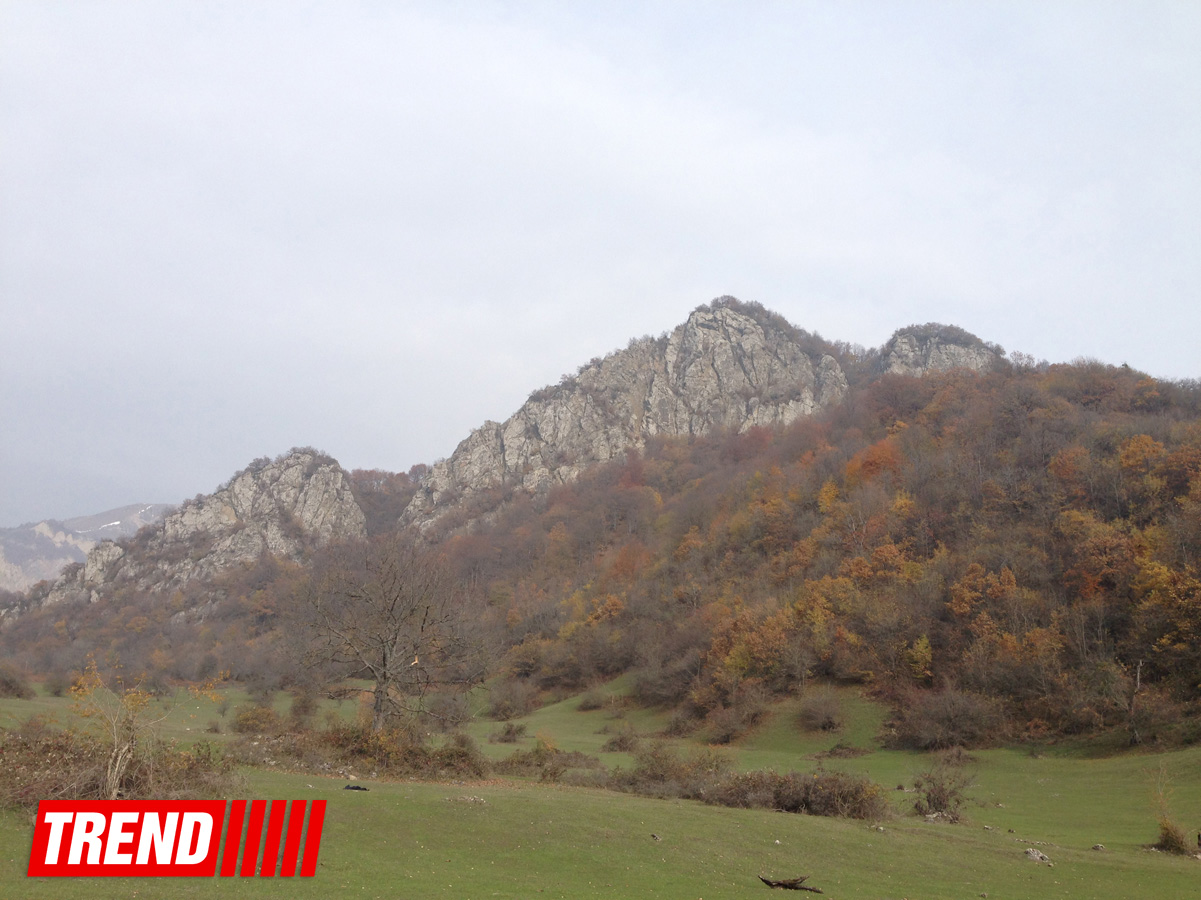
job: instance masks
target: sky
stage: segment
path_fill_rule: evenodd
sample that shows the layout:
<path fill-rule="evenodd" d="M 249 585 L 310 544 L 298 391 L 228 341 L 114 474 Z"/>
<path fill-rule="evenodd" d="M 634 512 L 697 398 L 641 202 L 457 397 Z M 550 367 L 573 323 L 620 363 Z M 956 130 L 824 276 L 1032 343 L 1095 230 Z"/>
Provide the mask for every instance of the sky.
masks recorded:
<path fill-rule="evenodd" d="M 1201 3 L 1184 2 L 895 2 L 347 2 L 77 2 L 0 0 L 0 526 L 87 514 L 135 502 L 174 502 L 212 490 L 255 458 L 315 445 L 348 467 L 400 471 L 447 456 L 475 426 L 512 415 L 532 391 L 639 336 L 672 330 L 697 306 L 723 294 L 758 302 L 828 339 L 879 347 L 900 326 L 937 320 L 1051 363 L 1090 357 L 1172 379 L 1201 377 Z"/>

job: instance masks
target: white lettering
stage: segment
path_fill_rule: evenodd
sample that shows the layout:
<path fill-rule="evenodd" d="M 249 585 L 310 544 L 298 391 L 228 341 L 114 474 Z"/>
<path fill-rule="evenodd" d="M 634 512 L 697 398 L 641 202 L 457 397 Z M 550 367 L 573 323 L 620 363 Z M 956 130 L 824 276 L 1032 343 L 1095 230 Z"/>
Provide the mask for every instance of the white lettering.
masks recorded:
<path fill-rule="evenodd" d="M 132 853 L 119 851 L 122 845 L 132 843 L 135 835 L 125 831 L 126 826 L 136 823 L 140 814 L 136 812 L 120 812 L 114 811 L 111 815 L 110 824 L 105 843 L 104 865 L 127 865 L 131 863 L 133 858 Z"/>
<path fill-rule="evenodd" d="M 175 839 L 179 816 L 179 812 L 167 812 L 165 823 L 160 821 L 159 812 L 147 812 L 144 817 L 136 858 L 136 864 L 141 865 L 148 863 L 151 847 L 153 846 L 156 863 L 169 865 L 172 851 L 175 845 Z"/>
<path fill-rule="evenodd" d="M 57 864 L 60 850 L 62 836 L 65 825 L 73 820 L 74 816 L 73 812 L 48 812 L 45 817 L 45 821 L 50 827 L 48 838 L 45 863 L 51 865 Z"/>
<path fill-rule="evenodd" d="M 213 829 L 213 818 L 210 814 L 202 812 L 185 812 L 183 816 L 175 860 L 176 865 L 191 865 L 201 862 L 208 854 L 209 842 Z M 192 848 L 195 840 L 195 849 Z"/>
<path fill-rule="evenodd" d="M 75 824 L 68 856 L 68 865 L 75 865 L 80 863 L 84 844 L 88 844 L 87 864 L 94 865 L 99 863 L 101 848 L 100 836 L 103 832 L 107 822 L 106 816 L 102 813 L 77 812 L 75 816 Z"/>

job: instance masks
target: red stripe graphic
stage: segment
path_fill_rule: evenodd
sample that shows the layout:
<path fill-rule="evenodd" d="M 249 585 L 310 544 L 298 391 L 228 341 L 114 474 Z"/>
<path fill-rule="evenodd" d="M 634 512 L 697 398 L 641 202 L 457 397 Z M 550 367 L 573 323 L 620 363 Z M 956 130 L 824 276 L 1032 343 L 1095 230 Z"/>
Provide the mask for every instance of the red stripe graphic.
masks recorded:
<path fill-rule="evenodd" d="M 246 815 L 246 800 L 235 800 L 230 803 L 230 810 L 226 832 L 220 872 L 221 876 L 233 876 L 236 871 L 238 856 Z"/>
<path fill-rule="evenodd" d="M 316 800 L 312 802 L 309 814 L 300 874 L 303 877 L 312 877 L 316 871 L 318 852 L 320 845 L 322 828 L 326 809 L 326 800 Z"/>
<path fill-rule="evenodd" d="M 300 801 L 291 801 L 290 812 L 287 825 L 286 835 L 280 873 L 281 877 L 290 877 L 295 875 L 297 866 L 305 815 L 308 804 Z"/>

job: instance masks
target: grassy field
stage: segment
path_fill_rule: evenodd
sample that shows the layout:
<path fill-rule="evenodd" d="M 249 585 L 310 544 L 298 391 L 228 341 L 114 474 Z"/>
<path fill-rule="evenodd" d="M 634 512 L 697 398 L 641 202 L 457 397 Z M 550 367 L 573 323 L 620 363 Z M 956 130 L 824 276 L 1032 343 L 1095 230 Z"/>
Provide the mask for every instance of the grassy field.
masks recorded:
<path fill-rule="evenodd" d="M 967 766 L 977 777 L 962 825 L 931 824 L 910 814 L 914 793 L 889 790 L 896 814 L 880 824 L 723 808 L 512 779 L 450 784 L 362 781 L 370 792 L 343 791 L 344 781 L 278 772 L 248 771 L 246 797 L 329 799 L 318 874 L 314 879 L 30 879 L 25 876 L 32 823 L 25 813 L 0 812 L 0 898 L 252 897 L 471 898 L 748 898 L 772 896 L 756 877 L 760 873 L 779 878 L 804 874 L 830 898 L 1093 898 L 1174 900 L 1201 896 L 1201 861 L 1148 851 L 1157 834 L 1156 785 L 1168 784 L 1171 815 L 1194 833 L 1201 824 L 1201 749 L 1101 757 L 1050 747 L 1035 755 L 1021 748 L 977 752 Z M 928 756 L 879 749 L 874 737 L 882 712 L 852 692 L 839 692 L 847 724 L 841 732 L 809 734 L 797 730 L 793 706 L 781 704 L 764 726 L 729 751 L 739 768 L 813 769 L 812 755 L 839 742 L 871 751 L 855 758 L 825 760 L 825 766 L 867 773 L 883 784 L 912 786 L 914 775 L 932 763 Z M 608 765 L 628 765 L 629 756 L 601 752 L 608 731 L 630 724 L 641 733 L 662 728 L 662 717 L 643 711 L 608 709 L 580 712 L 575 697 L 526 716 L 527 735 L 517 747 L 530 747 L 539 733 L 562 748 L 596 754 Z M 173 708 L 169 727 L 188 738 L 194 715 L 203 724 L 214 710 Z M 505 755 L 514 747 L 484 742 L 497 723 L 479 721 L 470 726 L 490 756 Z M 43 712 L 68 717 L 64 701 L 39 697 Z M 1023 853 L 1036 845 L 1054 865 L 1032 863 Z M 0 714 L 22 716 L 16 700 L 2 702 Z"/>

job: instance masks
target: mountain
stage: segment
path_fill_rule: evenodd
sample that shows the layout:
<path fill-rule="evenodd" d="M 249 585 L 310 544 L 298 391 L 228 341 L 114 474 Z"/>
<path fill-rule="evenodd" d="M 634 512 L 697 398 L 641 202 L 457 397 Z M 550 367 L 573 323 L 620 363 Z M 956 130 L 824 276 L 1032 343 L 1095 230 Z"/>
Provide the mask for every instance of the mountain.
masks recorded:
<path fill-rule="evenodd" d="M 754 427 L 781 427 L 841 403 L 850 388 L 846 366 L 860 379 L 961 368 L 986 371 L 1000 359 L 1002 351 L 957 328 L 932 324 L 901 329 L 882 350 L 856 352 L 798 328 L 759 305 L 725 297 L 699 307 L 670 334 L 633 340 L 628 347 L 582 366 L 576 375 L 536 392 L 504 423 L 488 422 L 471 433 L 449 458 L 435 463 L 412 489 L 411 499 L 390 526 L 415 524 L 427 531 L 445 519 L 457 526 L 494 512 L 514 491 L 534 495 L 575 480 L 588 468 L 642 449 L 651 438 L 698 436 L 721 430 L 742 433 Z M 307 549 L 329 542 L 366 536 L 369 512 L 381 506 L 380 486 L 367 479 L 357 486 L 335 460 L 312 449 L 298 449 L 274 460 L 258 459 L 214 493 L 190 500 L 132 540 L 98 542 L 82 560 L 75 544 L 70 566 L 37 602 L 51 604 L 70 599 L 98 600 L 122 588 L 162 594 L 268 555 L 299 560 Z M 111 527 L 100 518 L 84 524 L 93 529 Z"/>
<path fill-rule="evenodd" d="M 742 432 L 754 426 L 783 426 L 843 400 L 849 382 L 833 346 L 758 305 L 724 297 L 698 308 L 669 335 L 633 340 L 627 348 L 584 365 L 575 376 L 534 392 L 523 406 L 503 423 L 487 422 L 467 436 L 450 457 L 431 466 L 401 520 L 428 526 L 455 509 L 495 505 L 497 489 L 518 489 L 536 492 L 574 480 L 584 468 L 642 448 L 652 436 L 696 436 L 721 428 Z M 899 330 L 881 351 L 873 351 L 874 373 L 919 374 L 956 368 L 985 371 L 996 363 L 1003 351 L 956 327 L 931 324 Z"/>
<path fill-rule="evenodd" d="M 126 585 L 140 590 L 161 593 L 191 581 L 205 579 L 241 563 L 252 562 L 264 554 L 297 560 L 308 546 L 318 546 L 332 540 L 365 537 L 365 515 L 353 497 L 348 474 L 331 458 L 311 449 L 297 449 L 278 458 L 257 460 L 212 494 L 195 497 L 127 542 L 103 541 L 92 549 L 83 563 L 66 569 L 45 598 L 47 604 L 80 597 L 96 601 L 117 586 Z"/>
<path fill-rule="evenodd" d="M 100 541 L 130 537 L 144 526 L 159 520 L 171 507 L 165 504 L 134 504 L 100 513 L 63 520 L 46 520 L 13 528 L 0 528 L 0 588 L 15 591 L 24 590 L 41 580 L 56 578 L 64 566 L 83 562 L 87 553 Z"/>

